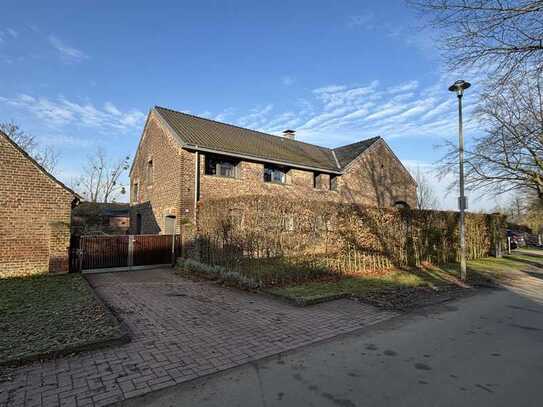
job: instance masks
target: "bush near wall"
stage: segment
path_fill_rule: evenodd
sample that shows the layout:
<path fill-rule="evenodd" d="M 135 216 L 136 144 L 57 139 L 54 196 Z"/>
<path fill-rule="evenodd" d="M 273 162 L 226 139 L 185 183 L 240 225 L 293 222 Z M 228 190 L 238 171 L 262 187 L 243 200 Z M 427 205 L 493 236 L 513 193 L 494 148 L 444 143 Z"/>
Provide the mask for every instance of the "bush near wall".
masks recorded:
<path fill-rule="evenodd" d="M 382 272 L 395 268 L 410 268 L 420 266 L 422 262 L 428 262 L 436 265 L 458 261 L 458 213 L 442 211 L 375 208 L 349 204 L 307 200 L 291 201 L 274 197 L 253 196 L 204 201 L 199 204 L 196 225 L 185 248 L 184 257 L 201 263 L 220 267 L 248 278 L 259 286 L 281 285 L 344 275 Z M 466 217 L 466 239 L 468 260 L 493 255 L 498 246 L 504 244 L 505 226 L 505 217 L 496 214 L 490 215 L 468 213 Z"/>

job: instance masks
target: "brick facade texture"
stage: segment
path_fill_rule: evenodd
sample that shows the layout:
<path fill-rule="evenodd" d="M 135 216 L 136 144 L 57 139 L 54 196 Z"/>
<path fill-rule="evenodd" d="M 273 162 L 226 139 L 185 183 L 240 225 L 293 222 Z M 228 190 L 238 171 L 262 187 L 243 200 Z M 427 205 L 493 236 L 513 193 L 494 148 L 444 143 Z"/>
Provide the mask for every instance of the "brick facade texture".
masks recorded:
<path fill-rule="evenodd" d="M 0 277 L 8 277 L 53 272 L 68 272 L 68 253 L 70 238 L 70 225 L 71 209 L 74 195 L 44 173 L 24 154 L 10 143 L 7 139 L 0 135 Z"/>
<path fill-rule="evenodd" d="M 344 173 L 337 178 L 337 190 L 330 190 L 330 174 L 321 174 L 319 187 L 313 188 L 313 172 L 299 169 L 292 169 L 288 172 L 286 184 L 267 183 L 263 181 L 264 163 L 248 161 L 239 161 L 236 178 L 205 175 L 205 154 L 184 150 L 176 139 L 176 135 L 164 124 L 155 112 L 151 112 L 131 170 L 131 233 L 136 233 L 136 215 L 140 213 L 142 222 L 141 233 L 165 233 L 165 216 L 176 215 L 177 233 L 182 223 L 192 223 L 195 215 L 195 185 L 196 157 L 199 156 L 199 198 L 203 201 L 211 199 L 228 198 L 245 195 L 280 195 L 290 199 L 300 198 L 341 202 L 350 202 L 370 206 L 390 207 L 399 202 L 404 202 L 414 208 L 416 200 L 416 183 L 383 141 L 376 142 L 362 155 L 349 164 Z M 153 180 L 149 180 L 148 162 L 152 160 Z M 138 190 L 136 198 L 135 183 Z"/>
<path fill-rule="evenodd" d="M 180 148 L 179 144 L 175 138 L 156 116 L 156 113 L 152 112 L 149 117 L 131 170 L 131 187 L 130 191 L 131 211 L 130 233 L 137 233 L 137 215 L 141 215 L 141 234 L 154 234 L 165 233 L 165 216 L 175 216 L 178 220 L 181 216 L 181 195 L 186 175 L 183 170 L 186 152 Z M 179 221 L 175 232 L 179 233 Z M 150 163 L 152 163 L 152 171 L 150 171 Z"/>

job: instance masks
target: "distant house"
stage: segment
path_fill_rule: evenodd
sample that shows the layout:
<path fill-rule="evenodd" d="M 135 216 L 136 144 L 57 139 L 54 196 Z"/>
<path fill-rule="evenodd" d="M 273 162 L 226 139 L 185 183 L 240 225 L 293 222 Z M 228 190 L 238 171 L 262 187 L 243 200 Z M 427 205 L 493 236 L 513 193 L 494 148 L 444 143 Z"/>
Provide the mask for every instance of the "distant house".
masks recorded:
<path fill-rule="evenodd" d="M 106 203 L 82 202 L 72 211 L 72 233 L 76 235 L 84 235 L 88 234 L 99 235 L 120 235 L 125 234 L 129 231 L 130 211 L 130 205 L 127 203 Z"/>
<path fill-rule="evenodd" d="M 67 272 L 69 267 L 68 255 L 70 240 L 71 211 L 79 199 L 76 193 L 67 187 L 44 169 L 4 133 L 0 130 L 0 277 L 51 272 Z"/>
<path fill-rule="evenodd" d="M 130 172 L 132 216 L 132 233 L 171 233 L 178 230 L 182 221 L 192 221 L 197 202 L 201 200 L 246 195 L 274 195 L 294 199 L 328 200 L 383 207 L 414 206 L 416 199 L 416 182 L 383 139 L 376 137 L 332 149 L 295 140 L 295 130 L 286 130 L 282 136 L 272 135 L 190 115 L 156 106 L 149 114 Z"/>

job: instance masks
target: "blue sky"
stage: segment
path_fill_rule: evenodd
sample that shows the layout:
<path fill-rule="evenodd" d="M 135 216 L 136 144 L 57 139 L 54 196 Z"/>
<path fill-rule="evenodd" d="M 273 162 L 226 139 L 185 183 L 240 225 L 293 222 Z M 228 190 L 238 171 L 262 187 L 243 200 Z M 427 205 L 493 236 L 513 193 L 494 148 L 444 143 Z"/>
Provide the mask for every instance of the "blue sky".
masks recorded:
<path fill-rule="evenodd" d="M 2 25 L 0 29 L 0 121 L 13 120 L 38 137 L 41 142 L 57 147 L 62 155 L 57 175 L 66 182 L 76 176 L 87 154 L 98 146 L 104 146 L 111 157 L 134 154 L 146 115 L 152 106 L 159 105 L 276 134 L 287 128 L 295 129 L 300 140 L 332 147 L 379 135 L 386 139 L 403 162 L 411 168 L 418 166 L 428 173 L 442 153 L 434 148 L 443 138 L 456 139 L 456 100 L 446 89 L 455 77 L 444 70 L 430 32 L 418 31 L 416 15 L 401 1 L 268 1 L 162 1 L 158 3 L 138 1 L 72 1 L 38 2 L 3 0 L 2 5 Z M 454 208 L 456 191 L 444 198 L 445 182 L 433 178 L 444 208 Z M 471 208 L 493 208 L 495 201 L 477 200 Z M 465 97 L 468 119 L 477 88 Z"/>

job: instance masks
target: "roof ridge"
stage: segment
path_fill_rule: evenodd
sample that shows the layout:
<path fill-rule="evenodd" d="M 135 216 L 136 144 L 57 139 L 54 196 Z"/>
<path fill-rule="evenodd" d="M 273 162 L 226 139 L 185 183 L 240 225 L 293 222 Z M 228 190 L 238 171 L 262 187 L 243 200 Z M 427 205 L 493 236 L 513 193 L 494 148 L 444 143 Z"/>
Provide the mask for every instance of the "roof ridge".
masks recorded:
<path fill-rule="evenodd" d="M 377 140 L 383 138 L 380 136 L 377 136 L 362 140 L 352 143 L 345 145 L 339 146 L 332 149 L 334 151 L 335 151 L 341 148 L 348 147 L 358 144 L 363 143 L 370 141 L 372 141 L 372 143 Z"/>
<path fill-rule="evenodd" d="M 291 142 L 299 143 L 309 145 L 330 151 L 334 150 L 331 148 L 319 145 L 298 140 L 294 139 L 295 140 L 284 138 L 286 137 L 279 136 L 248 128 L 229 123 L 221 122 L 216 120 L 203 117 L 195 115 L 190 113 L 182 112 L 172 109 L 161 106 L 155 105 L 155 108 L 167 110 L 176 113 L 211 122 L 236 128 L 261 134 L 265 136 L 268 136 L 284 140 Z"/>

